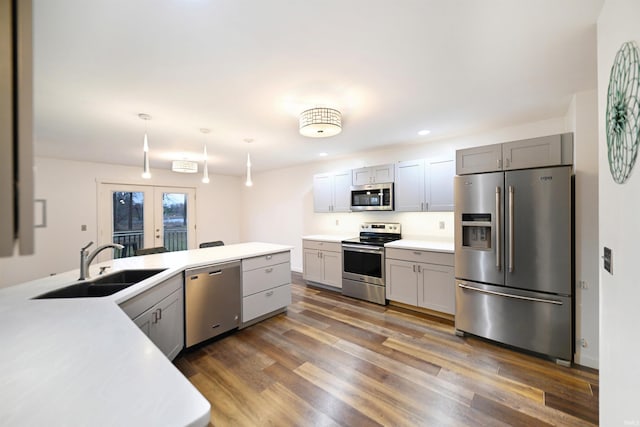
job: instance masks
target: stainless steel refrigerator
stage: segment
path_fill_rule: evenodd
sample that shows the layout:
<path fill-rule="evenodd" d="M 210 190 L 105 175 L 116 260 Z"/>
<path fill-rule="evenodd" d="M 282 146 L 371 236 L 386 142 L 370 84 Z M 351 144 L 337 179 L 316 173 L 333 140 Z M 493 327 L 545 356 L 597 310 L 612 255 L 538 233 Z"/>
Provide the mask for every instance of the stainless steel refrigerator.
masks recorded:
<path fill-rule="evenodd" d="M 458 333 L 468 333 L 556 358 L 559 363 L 572 361 L 573 350 L 573 213 L 572 168 L 568 166 L 455 176 L 454 180 L 455 206 L 455 250 L 456 306 L 455 326 Z"/>

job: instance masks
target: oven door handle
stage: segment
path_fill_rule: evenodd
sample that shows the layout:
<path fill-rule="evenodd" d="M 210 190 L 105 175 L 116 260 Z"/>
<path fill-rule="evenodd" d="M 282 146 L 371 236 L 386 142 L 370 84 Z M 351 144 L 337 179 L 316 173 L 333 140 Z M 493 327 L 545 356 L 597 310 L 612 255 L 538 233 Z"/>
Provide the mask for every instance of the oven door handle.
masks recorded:
<path fill-rule="evenodd" d="M 342 248 L 344 249 L 367 253 L 381 253 L 384 251 L 384 247 L 377 247 L 358 245 L 342 244 Z"/>

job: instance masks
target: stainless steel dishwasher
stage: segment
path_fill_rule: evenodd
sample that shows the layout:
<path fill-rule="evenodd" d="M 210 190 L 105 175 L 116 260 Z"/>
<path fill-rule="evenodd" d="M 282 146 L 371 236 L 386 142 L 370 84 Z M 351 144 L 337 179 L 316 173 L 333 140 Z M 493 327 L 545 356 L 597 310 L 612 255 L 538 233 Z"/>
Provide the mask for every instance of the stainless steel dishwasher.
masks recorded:
<path fill-rule="evenodd" d="M 216 264 L 185 270 L 185 335 L 186 347 L 192 346 L 235 328 L 239 326 L 241 306 L 241 265 L 239 261 Z"/>

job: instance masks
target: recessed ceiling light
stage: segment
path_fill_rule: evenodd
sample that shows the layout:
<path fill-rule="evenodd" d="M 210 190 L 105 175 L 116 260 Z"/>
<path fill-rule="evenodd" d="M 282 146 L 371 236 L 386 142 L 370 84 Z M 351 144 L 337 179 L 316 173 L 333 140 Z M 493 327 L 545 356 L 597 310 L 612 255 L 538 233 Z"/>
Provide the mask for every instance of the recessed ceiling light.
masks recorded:
<path fill-rule="evenodd" d="M 425 130 L 420 130 L 418 133 L 418 135 L 423 136 L 427 135 L 432 131 L 428 130 L 424 129 Z"/>
<path fill-rule="evenodd" d="M 324 152 L 323 152 L 319 153 L 320 158 L 321 157 L 325 157 L 328 156 L 328 153 Z"/>

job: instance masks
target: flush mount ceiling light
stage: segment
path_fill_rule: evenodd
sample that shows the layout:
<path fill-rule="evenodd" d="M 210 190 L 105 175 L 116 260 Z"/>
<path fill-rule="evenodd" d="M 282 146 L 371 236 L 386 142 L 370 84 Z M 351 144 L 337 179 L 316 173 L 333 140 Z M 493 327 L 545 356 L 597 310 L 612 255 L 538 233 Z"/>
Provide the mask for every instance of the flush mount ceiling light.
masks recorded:
<path fill-rule="evenodd" d="M 299 131 L 304 136 L 316 138 L 335 136 L 340 133 L 342 129 L 341 122 L 341 114 L 338 110 L 330 108 L 319 108 L 313 108 L 302 112 L 299 121 Z"/>
<path fill-rule="evenodd" d="M 143 145 L 143 171 L 142 175 L 141 175 L 143 179 L 150 179 L 151 177 L 149 165 L 148 151 L 149 151 L 147 132 L 146 125 L 145 123 L 145 131 Z M 143 113 L 138 113 L 138 117 L 146 122 L 151 120 L 151 116 L 147 114 Z"/>
<path fill-rule="evenodd" d="M 197 162 L 193 161 L 185 160 L 173 160 L 172 163 L 172 171 L 180 173 L 198 173 L 198 166 Z"/>

